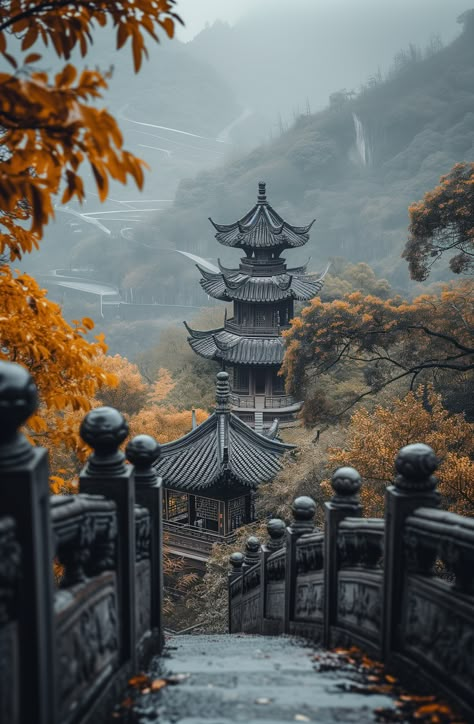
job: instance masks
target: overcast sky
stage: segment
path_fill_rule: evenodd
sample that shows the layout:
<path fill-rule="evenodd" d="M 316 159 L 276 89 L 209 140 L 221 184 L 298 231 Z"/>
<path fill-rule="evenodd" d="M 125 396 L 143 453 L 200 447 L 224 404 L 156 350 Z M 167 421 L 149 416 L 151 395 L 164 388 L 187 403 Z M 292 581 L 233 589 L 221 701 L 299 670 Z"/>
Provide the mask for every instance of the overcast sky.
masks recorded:
<path fill-rule="evenodd" d="M 177 0 L 176 9 L 185 22 L 185 28 L 179 28 L 178 37 L 184 41 L 190 40 L 205 27 L 206 23 L 211 24 L 217 20 L 222 20 L 233 24 L 242 17 L 252 12 L 266 12 L 270 13 L 274 10 L 284 11 L 287 7 L 289 12 L 293 11 L 297 6 L 308 6 L 312 8 L 318 5 L 322 8 L 334 9 L 335 5 L 360 4 L 362 12 L 368 13 L 372 3 L 379 13 L 381 8 L 387 7 L 388 14 L 392 14 L 398 5 L 401 15 L 404 11 L 403 6 L 408 8 L 414 4 L 427 5 L 433 22 L 439 13 L 439 6 L 446 6 L 445 10 L 452 6 L 451 12 L 454 16 L 458 11 L 474 6 L 473 0 L 466 0 L 460 4 L 459 0 L 446 0 L 441 3 L 437 0 L 430 2 L 426 0 L 348 0 L 324 0 L 267 0 Z M 407 14 L 407 24 L 409 25 L 411 17 Z"/>
<path fill-rule="evenodd" d="M 177 10 L 184 20 L 186 27 L 179 30 L 179 37 L 183 40 L 189 40 L 202 30 L 207 22 L 212 23 L 218 19 L 233 23 L 258 3 L 262 7 L 272 2 L 277 4 L 285 0 L 177 0 Z"/>

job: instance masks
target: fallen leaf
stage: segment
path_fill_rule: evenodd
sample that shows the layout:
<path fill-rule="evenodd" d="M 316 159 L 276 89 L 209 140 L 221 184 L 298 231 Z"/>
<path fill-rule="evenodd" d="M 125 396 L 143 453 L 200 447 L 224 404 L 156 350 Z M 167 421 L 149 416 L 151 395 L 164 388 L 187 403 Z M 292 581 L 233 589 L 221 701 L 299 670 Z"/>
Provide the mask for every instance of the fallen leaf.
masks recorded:
<path fill-rule="evenodd" d="M 131 678 L 128 682 L 130 686 L 135 687 L 148 686 L 150 682 L 150 678 L 146 675 L 144 674 L 140 674 Z"/>
<path fill-rule="evenodd" d="M 167 686 L 167 682 L 166 680 L 161 678 L 162 679 L 156 679 L 151 682 L 151 690 L 154 691 L 158 691 L 163 688 Z"/>

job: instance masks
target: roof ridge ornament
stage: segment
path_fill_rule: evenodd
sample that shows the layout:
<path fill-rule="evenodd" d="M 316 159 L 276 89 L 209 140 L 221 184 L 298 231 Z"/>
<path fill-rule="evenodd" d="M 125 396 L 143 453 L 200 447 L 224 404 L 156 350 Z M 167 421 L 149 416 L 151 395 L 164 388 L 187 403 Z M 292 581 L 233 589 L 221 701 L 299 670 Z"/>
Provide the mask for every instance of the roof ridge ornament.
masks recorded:
<path fill-rule="evenodd" d="M 264 182 L 259 182 L 258 187 L 258 202 L 259 204 L 263 204 L 267 203 L 266 192 L 266 183 Z"/>
<path fill-rule="evenodd" d="M 220 414 L 230 412 L 230 393 L 229 374 L 224 371 L 220 371 L 215 378 L 217 379 L 216 386 L 216 413 Z"/>

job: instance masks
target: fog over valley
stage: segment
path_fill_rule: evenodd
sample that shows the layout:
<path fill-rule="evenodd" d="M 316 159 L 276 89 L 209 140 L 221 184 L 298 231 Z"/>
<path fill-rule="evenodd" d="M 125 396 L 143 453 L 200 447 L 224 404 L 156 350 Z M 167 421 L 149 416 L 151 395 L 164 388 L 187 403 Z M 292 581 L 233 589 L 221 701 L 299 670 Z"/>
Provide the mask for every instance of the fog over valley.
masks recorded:
<path fill-rule="evenodd" d="M 270 202 L 294 224 L 304 224 L 317 217 L 308 246 L 315 272 L 324 268 L 331 257 L 371 264 L 379 276 L 388 278 L 396 289 L 409 291 L 411 283 L 400 254 L 406 239 L 408 205 L 422 196 L 456 161 L 472 159 L 474 134 L 474 65 L 471 23 L 456 21 L 468 7 L 465 0 L 426 0 L 387 2 L 340 0 L 286 3 L 270 0 L 257 3 L 205 2 L 182 0 L 176 5 L 186 24 L 173 40 L 149 46 L 149 59 L 136 76 L 128 54 L 117 54 L 110 29 L 101 29 L 93 48 L 93 64 L 113 71 L 105 101 L 118 120 L 128 148 L 148 163 L 144 192 L 112 183 L 109 199 L 101 205 L 91 175 L 86 180 L 86 202 L 80 207 L 75 201 L 57 209 L 55 222 L 47 228 L 41 254 L 24 259 L 22 267 L 50 280 L 54 270 L 81 270 L 74 294 L 70 286 L 49 285 L 50 294 L 69 308 L 79 303 L 109 334 L 113 350 L 121 346 L 112 320 L 102 319 L 104 295 L 111 294 L 131 302 L 163 304 L 156 312 L 155 327 L 212 303 L 200 288 L 192 259 L 176 252 L 202 256 L 215 264 L 219 252 L 225 264 L 236 265 L 237 255 L 218 248 L 207 216 L 229 224 L 254 204 L 258 180 L 266 180 Z M 102 284 L 88 297 L 87 283 Z M 43 62 L 54 68 L 55 59 L 46 53 Z M 449 273 L 440 265 L 439 279 Z"/>

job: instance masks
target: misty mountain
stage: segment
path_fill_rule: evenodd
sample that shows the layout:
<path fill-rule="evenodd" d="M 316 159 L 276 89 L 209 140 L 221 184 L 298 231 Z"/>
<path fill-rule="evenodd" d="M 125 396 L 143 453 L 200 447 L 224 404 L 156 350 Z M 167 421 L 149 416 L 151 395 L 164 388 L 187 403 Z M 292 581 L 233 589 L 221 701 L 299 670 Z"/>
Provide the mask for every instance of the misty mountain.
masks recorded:
<path fill-rule="evenodd" d="M 394 41 L 387 42 L 391 23 L 394 38 L 401 37 L 405 15 L 390 5 L 382 28 L 381 13 L 371 18 L 343 0 L 336 0 L 347 11 L 342 23 L 327 6 L 326 30 L 329 40 L 324 47 L 319 25 L 314 23 L 314 10 L 308 9 L 298 32 L 290 15 L 284 30 L 281 15 L 258 20 L 258 13 L 230 28 L 222 23 L 210 27 L 189 43 L 164 43 L 151 51 L 150 63 L 135 77 L 129 58 L 116 53 L 109 35 L 99 43 L 93 60 L 103 67 L 115 64 L 107 104 L 118 116 L 128 146 L 153 166 L 142 197 L 133 188 L 114 185 L 109 201 L 102 207 L 91 192 L 84 208 L 72 211 L 91 214 L 88 221 L 58 210 L 57 223 L 50 226 L 40 254 L 27 260 L 24 266 L 37 271 L 59 266 L 93 267 L 98 278 L 134 292 L 135 298 L 198 305 L 206 303 L 193 264 L 174 253 L 177 248 L 214 258 L 220 253 L 227 264 L 236 264 L 239 258 L 217 246 L 207 216 L 222 222 L 235 220 L 255 203 L 257 180 L 266 180 L 270 202 L 291 222 L 304 224 L 316 216 L 310 243 L 301 254 L 312 254 L 315 269 L 324 267 L 328 258 L 336 255 L 373 264 L 380 275 L 405 288 L 409 284 L 406 266 L 399 258 L 406 236 L 408 204 L 422 196 L 457 161 L 473 158 L 474 50 L 471 23 L 466 22 L 462 34 L 444 48 L 431 29 L 455 27 L 455 16 L 436 0 L 414 4 L 402 36 L 421 40 L 398 51 L 390 70 L 379 71 Z M 311 100 L 287 131 L 283 119 L 270 141 L 264 113 L 273 106 L 275 89 L 287 115 L 297 95 Z M 252 122 L 267 140 L 249 152 L 239 151 L 238 138 L 244 136 L 243 149 L 253 137 Z M 350 90 L 368 66 L 369 54 L 373 60 L 366 85 Z M 327 105 L 316 114 L 310 111 L 325 96 Z M 89 221 L 99 221 L 108 234 Z M 273 54 L 262 57 L 263 49 L 271 49 Z M 253 105 L 251 117 L 241 115 Z M 317 40 L 310 49 L 312 33 Z M 421 9 L 426 13 L 423 29 Z"/>
<path fill-rule="evenodd" d="M 474 29 L 473 12 L 465 14 L 462 34 L 445 48 L 434 46 L 423 52 L 413 46 L 398 55 L 395 63 L 385 79 L 376 74 L 357 95 L 337 91 L 332 95 L 330 105 L 319 113 L 300 116 L 291 128 L 274 141 L 260 146 L 242 158 L 180 184 L 173 208 L 163 214 L 152 233 L 164 243 L 214 257 L 221 250 L 227 263 L 237 260 L 216 246 L 207 215 L 220 222 L 232 222 L 255 202 L 257 181 L 266 179 L 269 201 L 292 223 L 305 224 L 316 216 L 317 220 L 312 232 L 311 251 L 320 267 L 329 256 L 338 255 L 371 263 L 385 276 L 390 275 L 399 285 L 408 285 L 406 266 L 400 259 L 408 222 L 407 207 L 437 183 L 440 175 L 447 172 L 456 161 L 472 160 L 474 153 Z"/>

